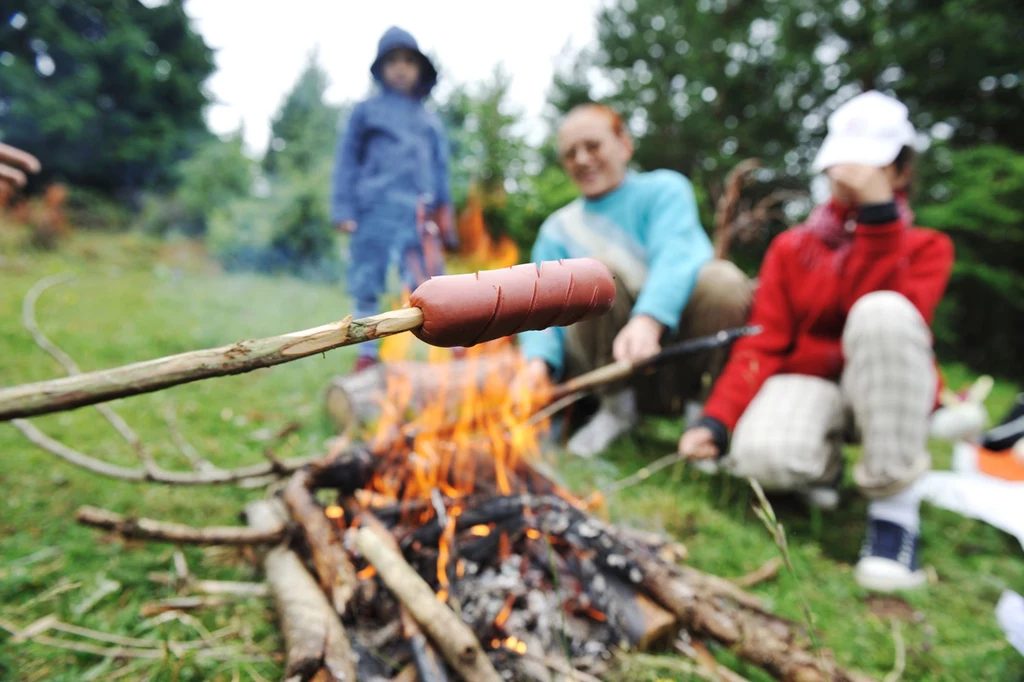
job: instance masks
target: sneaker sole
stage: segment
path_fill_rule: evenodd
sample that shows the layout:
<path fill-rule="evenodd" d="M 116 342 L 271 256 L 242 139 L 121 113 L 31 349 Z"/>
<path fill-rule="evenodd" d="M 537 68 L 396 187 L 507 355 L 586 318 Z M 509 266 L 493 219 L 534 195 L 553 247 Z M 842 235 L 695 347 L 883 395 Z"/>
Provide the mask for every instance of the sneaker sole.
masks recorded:
<path fill-rule="evenodd" d="M 918 590 L 924 587 L 927 581 L 927 577 L 923 571 L 908 572 L 895 562 L 885 559 L 870 557 L 859 562 L 855 569 L 855 581 L 864 589 L 877 592 L 892 592 Z"/>

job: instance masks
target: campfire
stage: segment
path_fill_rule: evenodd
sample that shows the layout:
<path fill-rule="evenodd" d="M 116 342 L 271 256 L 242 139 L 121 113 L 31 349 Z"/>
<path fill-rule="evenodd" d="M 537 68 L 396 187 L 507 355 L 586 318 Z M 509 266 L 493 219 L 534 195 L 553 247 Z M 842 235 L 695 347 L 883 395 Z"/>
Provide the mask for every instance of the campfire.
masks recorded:
<path fill-rule="evenodd" d="M 533 679 L 527 671 L 552 660 L 571 661 L 575 668 L 593 673 L 603 670 L 614 648 L 648 644 L 671 633 L 674 618 L 654 613 L 657 607 L 633 587 L 643 578 L 621 536 L 590 516 L 588 506 L 541 473 L 541 443 L 548 424 L 529 419 L 547 401 L 543 395 L 508 391 L 518 365 L 507 340 L 472 348 L 461 362 L 438 362 L 441 353 L 433 350 L 429 386 L 416 386 L 407 372 L 383 370 L 377 424 L 364 450 L 347 451 L 314 468 L 304 490 L 293 480 L 285 499 L 322 487 L 338 492 L 322 512 L 353 554 L 359 585 L 347 606 L 353 624 L 348 632 L 354 644 L 361 643 L 359 675 L 386 674 L 382 660 L 401 660 L 409 644 L 397 627 L 390 639 L 380 641 L 390 625 L 401 621 L 402 602 L 373 579 L 382 569 L 358 554 L 357 529 L 365 528 L 399 550 L 406 563 L 396 570 L 402 581 L 414 572 L 428 584 L 436 602 L 458 613 L 505 679 Z M 652 557 L 659 548 L 633 534 L 628 539 Z"/>
<path fill-rule="evenodd" d="M 327 409 L 342 431 L 325 454 L 280 461 L 268 450 L 266 463 L 224 470 L 191 453 L 192 471 L 169 471 L 156 464 L 139 438 L 107 404 L 100 411 L 139 453 L 141 467 L 114 466 L 56 441 L 22 418 L 11 422 L 33 443 L 72 464 L 109 478 L 174 485 L 238 485 L 267 488 L 266 497 L 245 507 L 246 527 L 196 527 L 122 515 L 92 507 L 78 509 L 77 520 L 127 537 L 178 543 L 245 545 L 269 548 L 253 556 L 262 566 L 267 585 L 191 579 L 178 570 L 183 585 L 212 594 L 272 594 L 285 642 L 285 679 L 294 682 L 345 680 L 590 681 L 614 674 L 621 651 L 669 650 L 690 658 L 693 672 L 708 679 L 743 679 L 715 662 L 704 642 L 720 645 L 784 681 L 867 680 L 840 668 L 825 650 L 812 651 L 799 625 L 778 618 L 735 583 L 685 565 L 686 549 L 667 538 L 608 523 L 601 494 L 575 495 L 557 482 L 544 453 L 550 395 L 516 390 L 513 381 L 521 361 L 508 338 L 472 346 L 460 358 L 443 348 L 431 348 L 425 361 L 408 360 L 410 336 L 390 336 L 386 364 L 334 380 L 327 391 Z M 120 645 L 114 649 L 88 645 L 89 652 L 115 657 L 164 655 L 141 640 L 118 639 L 50 618 L 15 630 L 19 638 L 44 642 L 43 632 L 53 629 Z M 25 305 L 25 323 L 39 345 L 60 360 L 76 382 L 93 381 L 43 335 L 34 319 L 34 302 L 54 279 L 35 286 Z M 229 657 L 235 653 L 194 642 L 167 642 L 168 652 L 198 649 L 206 657 Z M 24 413 L 56 408 L 46 404 L 16 408 Z M 655 469 L 653 465 L 629 478 L 641 480 Z M 15 388 L 15 404 L 31 391 Z M 380 326 L 363 325 L 360 332 L 368 336 Z M 55 646 L 73 646 L 59 639 L 45 638 Z M 305 341 L 301 353 L 320 352 Z M 265 340 L 249 346 L 278 348 Z M 128 366 L 136 374 L 148 365 Z M 234 361 L 234 345 L 224 352 Z"/>
<path fill-rule="evenodd" d="M 767 613 L 757 599 L 728 581 L 679 565 L 687 550 L 666 538 L 611 525 L 602 517 L 603 501 L 598 494 L 579 499 L 555 481 L 542 454 L 548 422 L 530 418 L 548 402 L 548 396 L 510 389 L 520 360 L 507 339 L 471 348 L 464 358 L 451 360 L 443 350 L 433 349 L 427 362 L 400 361 L 336 381 L 328 393 L 328 408 L 348 433 L 333 453 L 290 479 L 283 498 L 302 535 L 294 547 L 310 561 L 319 584 L 343 622 L 351 649 L 349 670 L 359 679 L 391 679 L 404 668 L 407 679 L 442 680 L 453 672 L 468 680 L 594 680 L 615 667 L 617 651 L 685 648 L 692 634 L 719 639 L 785 679 L 854 679 L 800 647 L 789 625 Z M 333 655 L 320 649 L 306 662 L 290 656 L 288 672 L 314 671 Z"/>

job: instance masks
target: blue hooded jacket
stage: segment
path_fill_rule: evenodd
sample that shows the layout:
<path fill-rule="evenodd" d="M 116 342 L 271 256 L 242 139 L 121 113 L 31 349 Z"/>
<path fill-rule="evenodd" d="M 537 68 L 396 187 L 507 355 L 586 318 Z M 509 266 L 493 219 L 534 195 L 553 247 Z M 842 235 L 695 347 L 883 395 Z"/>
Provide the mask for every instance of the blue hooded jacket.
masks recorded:
<path fill-rule="evenodd" d="M 360 103 L 354 108 L 337 149 L 333 182 L 332 217 L 335 224 L 349 220 L 359 223 L 359 229 L 380 230 L 373 225 L 375 216 L 409 215 L 412 222 L 416 205 L 422 200 L 428 211 L 448 205 L 450 201 L 448 173 L 448 143 L 440 118 L 422 104 L 437 82 L 437 69 L 418 48 L 417 42 L 409 32 L 393 26 L 385 32 L 379 42 L 377 56 L 370 71 L 382 89 L 379 93 Z M 389 88 L 383 79 L 383 62 L 387 53 L 399 48 L 408 48 L 421 58 L 420 81 L 410 96 Z"/>

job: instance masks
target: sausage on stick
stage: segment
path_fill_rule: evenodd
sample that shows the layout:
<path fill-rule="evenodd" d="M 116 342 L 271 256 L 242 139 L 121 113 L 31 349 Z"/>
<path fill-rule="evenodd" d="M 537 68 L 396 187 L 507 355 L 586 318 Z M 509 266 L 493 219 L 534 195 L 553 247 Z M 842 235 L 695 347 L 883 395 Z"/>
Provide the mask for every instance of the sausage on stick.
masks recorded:
<path fill-rule="evenodd" d="M 615 282 L 608 268 L 594 259 L 581 258 L 522 265 L 470 274 L 435 277 L 418 287 L 411 296 L 410 307 L 356 320 L 349 318 L 319 327 L 268 338 L 240 341 L 231 345 L 179 354 L 104 370 L 0 389 L 0 421 L 67 410 L 217 376 L 238 374 L 291 361 L 337 348 L 409 331 L 428 344 L 441 347 L 470 346 L 525 331 L 567 325 L 605 313 L 610 309 L 615 297 Z"/>

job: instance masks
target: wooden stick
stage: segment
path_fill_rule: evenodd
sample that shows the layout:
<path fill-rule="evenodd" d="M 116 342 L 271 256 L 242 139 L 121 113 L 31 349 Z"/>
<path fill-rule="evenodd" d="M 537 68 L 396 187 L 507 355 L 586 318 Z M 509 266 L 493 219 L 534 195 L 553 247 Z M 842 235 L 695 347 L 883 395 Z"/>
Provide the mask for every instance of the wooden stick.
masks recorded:
<path fill-rule="evenodd" d="M 426 582 L 405 560 L 400 553 L 395 551 L 372 530 L 363 526 L 356 533 L 355 545 L 364 557 L 374 566 L 381 579 L 388 588 L 409 611 L 440 651 L 445 660 L 466 680 L 485 682 L 502 682 L 501 678 L 486 655 L 475 635 L 447 605 L 439 601 L 435 593 Z"/>
<path fill-rule="evenodd" d="M 773 557 L 766 562 L 762 566 L 747 574 L 733 579 L 732 580 L 738 587 L 746 589 L 775 578 L 783 562 L 777 557 Z"/>
<path fill-rule="evenodd" d="M 419 675 L 420 682 L 447 682 L 447 675 L 443 664 L 438 657 L 436 651 L 427 640 L 415 619 L 407 607 L 401 603 L 400 608 L 400 619 L 402 635 L 410 647 L 415 667 Z M 360 525 L 374 532 L 380 541 L 384 543 L 397 554 L 401 552 L 393 535 L 372 512 L 362 512 L 360 516 Z"/>
<path fill-rule="evenodd" d="M 264 569 L 274 597 L 286 645 L 285 680 L 297 676 L 305 681 L 321 674 L 321 679 L 350 681 L 356 679 L 355 661 L 344 627 L 321 590 L 296 553 L 281 545 L 269 551 L 264 559 Z M 266 530 L 288 513 L 281 505 L 266 501 L 250 504 L 246 509 L 247 522 L 255 528 Z"/>
<path fill-rule="evenodd" d="M 70 375 L 81 375 L 81 369 L 70 355 L 50 340 L 42 331 L 38 324 L 35 313 L 35 308 L 40 296 L 49 288 L 75 279 L 74 275 L 66 274 L 58 274 L 39 280 L 29 291 L 23 300 L 22 313 L 23 324 L 29 332 L 37 346 L 52 357 Z M 137 454 L 145 468 L 150 469 L 156 466 L 148 450 L 139 437 L 123 418 L 108 405 L 100 404 L 95 407 Z"/>
<path fill-rule="evenodd" d="M 167 658 L 168 654 L 180 656 L 186 651 L 192 651 L 197 658 L 217 660 L 239 660 L 241 651 L 238 647 L 228 646 L 215 647 L 206 642 L 182 642 L 134 639 L 111 635 L 54 621 L 47 622 L 44 627 L 19 629 L 14 624 L 0 619 L 0 628 L 15 635 L 14 640 L 28 641 L 108 658 L 127 658 L 157 660 Z M 38 634 L 49 629 L 53 629 L 107 643 L 115 643 L 115 647 L 102 647 L 77 641 L 49 637 Z M 265 661 L 266 657 L 258 656 L 247 660 Z"/>
<path fill-rule="evenodd" d="M 148 482 L 178 485 L 200 485 L 233 484 L 278 474 L 282 475 L 301 468 L 319 460 L 321 456 L 313 456 L 256 464 L 229 470 L 220 469 L 192 472 L 169 471 L 158 467 L 146 468 L 128 468 L 108 463 L 75 450 L 49 437 L 28 420 L 16 419 L 10 423 L 25 435 L 30 442 L 70 463 L 94 473 L 121 480 Z"/>
<path fill-rule="evenodd" d="M 78 522 L 91 526 L 115 531 L 126 538 L 206 545 L 211 544 L 220 544 L 227 545 L 272 543 L 280 540 L 283 536 L 285 528 L 284 524 L 261 530 L 241 526 L 235 527 L 194 527 L 181 524 L 148 519 L 127 517 L 109 510 L 90 506 L 82 506 L 76 512 L 75 517 Z"/>
<path fill-rule="evenodd" d="M 154 572 L 147 575 L 148 579 L 158 584 L 173 586 L 192 592 L 216 596 L 226 595 L 231 596 L 260 598 L 271 596 L 269 587 L 266 583 L 258 582 L 229 581 L 202 579 L 195 579 L 189 576 L 183 581 L 171 574 Z"/>
<path fill-rule="evenodd" d="M 330 597 L 332 605 L 339 615 L 344 614 L 347 605 L 354 593 L 357 582 L 355 569 L 346 551 L 342 546 L 339 534 L 325 515 L 325 511 L 313 498 L 311 492 L 312 477 L 306 469 L 294 473 L 285 488 L 284 500 L 293 518 L 301 529 L 309 547 L 320 584 Z"/>
<path fill-rule="evenodd" d="M 706 336 L 685 340 L 667 347 L 655 355 L 641 361 L 617 361 L 573 378 L 552 388 L 551 400 L 555 400 L 577 392 L 590 390 L 599 386 L 623 379 L 641 370 L 656 366 L 680 356 L 703 350 L 713 349 L 728 344 L 741 337 L 759 333 L 761 329 L 756 326 L 744 326 L 723 330 Z"/>
<path fill-rule="evenodd" d="M 287 334 L 254 340 L 247 340 L 216 348 L 188 352 L 100 371 L 0 389 L 0 421 L 66 410 L 148 392 L 212 377 L 240 374 L 322 353 L 339 347 L 356 344 L 415 329 L 423 323 L 423 313 L 417 308 L 406 308 L 356 320 L 348 316 L 341 321 Z"/>
<path fill-rule="evenodd" d="M 235 599 L 222 596 L 189 596 L 187 597 L 176 597 L 150 601 L 143 604 L 140 608 L 140 615 L 145 618 L 165 613 L 207 608 L 214 608 L 234 603 Z"/>
<path fill-rule="evenodd" d="M 204 458 L 184 436 L 180 430 L 174 408 L 169 404 L 163 413 L 172 441 L 184 458 L 188 460 L 193 469 L 200 472 L 213 472 L 221 469 Z M 100 404 L 98 408 L 104 405 Z"/>

